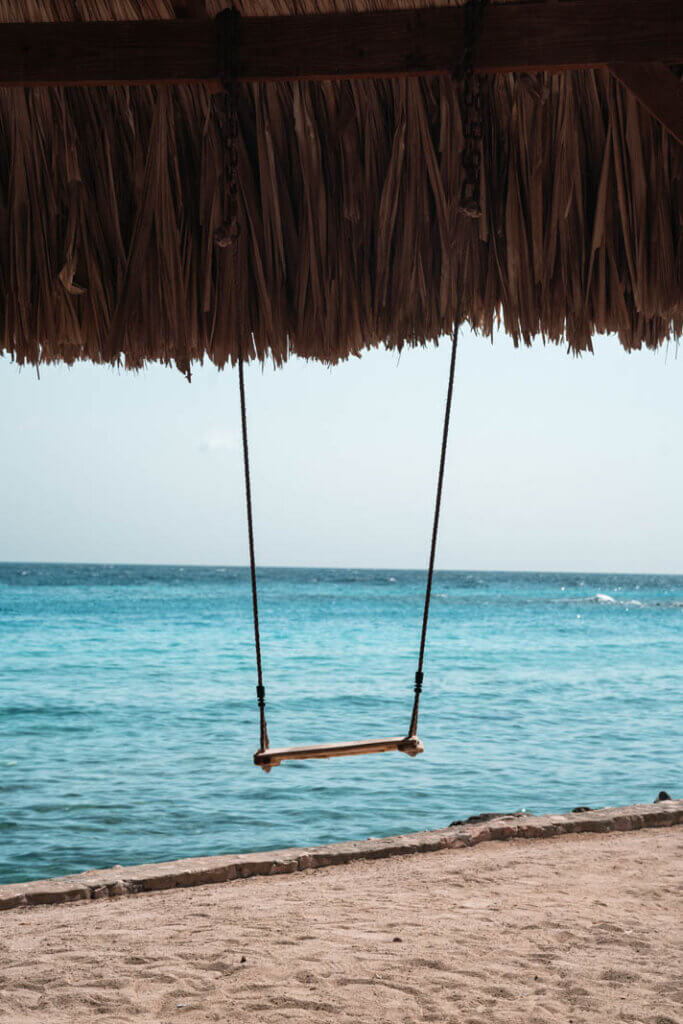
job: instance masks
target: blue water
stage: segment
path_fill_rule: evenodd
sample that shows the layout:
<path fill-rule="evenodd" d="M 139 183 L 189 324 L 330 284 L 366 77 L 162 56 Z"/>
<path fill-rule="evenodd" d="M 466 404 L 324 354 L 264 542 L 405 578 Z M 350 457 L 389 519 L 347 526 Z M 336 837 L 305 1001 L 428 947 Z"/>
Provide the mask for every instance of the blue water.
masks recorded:
<path fill-rule="evenodd" d="M 442 826 L 457 818 L 486 810 L 532 809 L 536 812 L 652 800 L 661 787 L 683 796 L 683 577 L 484 573 L 441 573 L 436 576 L 420 728 L 427 752 L 415 760 L 396 754 L 284 765 L 267 775 L 250 764 L 257 732 L 250 596 L 246 569 L 223 568 L 0 564 L 0 882 L 42 877 L 102 866 L 333 841 Z M 423 574 L 414 572 L 272 569 L 261 572 L 263 648 L 271 739 L 275 745 L 403 733 L 408 724 L 423 592 Z"/>

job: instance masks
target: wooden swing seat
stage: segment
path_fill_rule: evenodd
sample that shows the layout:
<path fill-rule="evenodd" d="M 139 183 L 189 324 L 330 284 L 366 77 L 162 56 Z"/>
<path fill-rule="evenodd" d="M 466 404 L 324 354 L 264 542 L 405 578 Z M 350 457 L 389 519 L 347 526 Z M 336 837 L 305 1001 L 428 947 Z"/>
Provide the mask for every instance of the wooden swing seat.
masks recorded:
<path fill-rule="evenodd" d="M 417 736 L 402 736 L 389 738 L 342 742 L 280 748 L 270 748 L 254 753 L 254 764 L 261 767 L 268 772 L 273 767 L 285 761 L 294 760 L 320 759 L 376 753 L 398 750 L 413 757 L 423 752 L 424 746 Z"/>

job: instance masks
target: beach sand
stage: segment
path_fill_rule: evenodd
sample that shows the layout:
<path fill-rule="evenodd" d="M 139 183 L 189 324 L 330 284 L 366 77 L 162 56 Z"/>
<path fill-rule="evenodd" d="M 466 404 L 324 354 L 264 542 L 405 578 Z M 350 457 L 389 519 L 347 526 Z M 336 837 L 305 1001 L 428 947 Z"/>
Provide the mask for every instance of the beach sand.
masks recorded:
<path fill-rule="evenodd" d="M 252 878 L 219 885 L 71 904 L 6 911 L 0 918 L 0 1021 L 15 1024 L 74 1024 L 84 1021 L 168 1024 L 298 1022 L 431 1022 L 461 1024 L 581 1024 L 588 1021 L 683 1024 L 683 825 L 671 828 L 602 835 L 575 835 L 532 841 L 516 840 L 294 874 Z"/>

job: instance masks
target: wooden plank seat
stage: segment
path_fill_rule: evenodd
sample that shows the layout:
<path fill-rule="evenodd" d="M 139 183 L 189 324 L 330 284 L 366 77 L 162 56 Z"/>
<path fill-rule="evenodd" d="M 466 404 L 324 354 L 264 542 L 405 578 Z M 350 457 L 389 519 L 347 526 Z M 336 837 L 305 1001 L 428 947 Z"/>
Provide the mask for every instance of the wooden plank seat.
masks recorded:
<path fill-rule="evenodd" d="M 422 742 L 415 736 L 397 737 L 352 741 L 280 748 L 270 748 L 254 753 L 254 763 L 267 771 L 284 761 L 291 760 L 320 759 L 385 752 L 396 750 L 413 757 L 423 752 L 424 748 Z"/>

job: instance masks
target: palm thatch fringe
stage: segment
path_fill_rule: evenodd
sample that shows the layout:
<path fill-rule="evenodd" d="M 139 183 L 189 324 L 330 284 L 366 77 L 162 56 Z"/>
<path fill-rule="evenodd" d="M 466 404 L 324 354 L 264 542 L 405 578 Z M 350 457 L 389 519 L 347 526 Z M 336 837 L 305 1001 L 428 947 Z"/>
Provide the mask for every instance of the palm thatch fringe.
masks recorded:
<path fill-rule="evenodd" d="M 149 361 L 174 362 L 186 373 L 194 360 L 233 361 L 238 353 L 282 363 L 292 353 L 332 363 L 378 344 L 399 348 L 435 340 L 463 318 L 488 333 L 498 321 L 518 344 L 538 337 L 584 351 L 596 332 L 616 332 L 625 348 L 654 347 L 683 331 L 683 151 L 606 71 L 531 76 L 493 75 L 484 81 L 483 218 L 474 222 L 459 213 L 463 135 L 461 95 L 450 78 L 240 86 L 239 193 L 240 244 L 236 252 L 217 247 L 213 238 L 221 222 L 222 139 L 205 90 L 185 87 L 0 90 L 0 349 L 20 363 L 90 360 L 136 368 Z M 170 15 L 167 3 L 92 1 L 81 5 L 82 17 L 161 17 Z M 0 1 L 0 20 L 72 17 L 72 4 Z"/>

